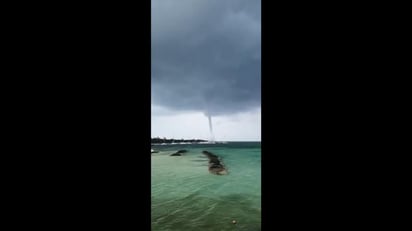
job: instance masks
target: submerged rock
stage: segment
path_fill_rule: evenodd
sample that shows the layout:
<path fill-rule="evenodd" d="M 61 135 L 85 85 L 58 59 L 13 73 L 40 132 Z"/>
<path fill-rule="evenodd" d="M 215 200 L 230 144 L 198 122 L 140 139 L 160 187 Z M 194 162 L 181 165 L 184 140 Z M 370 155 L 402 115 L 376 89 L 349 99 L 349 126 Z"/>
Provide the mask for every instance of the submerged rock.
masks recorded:
<path fill-rule="evenodd" d="M 220 175 L 227 175 L 228 173 L 223 164 L 220 162 L 219 157 L 210 152 L 206 151 L 203 151 L 201 152 L 209 158 L 209 172 L 213 174 Z"/>
<path fill-rule="evenodd" d="M 171 156 L 182 156 L 182 153 L 186 153 L 188 151 L 186 150 L 178 150 L 178 151 L 170 155 Z"/>

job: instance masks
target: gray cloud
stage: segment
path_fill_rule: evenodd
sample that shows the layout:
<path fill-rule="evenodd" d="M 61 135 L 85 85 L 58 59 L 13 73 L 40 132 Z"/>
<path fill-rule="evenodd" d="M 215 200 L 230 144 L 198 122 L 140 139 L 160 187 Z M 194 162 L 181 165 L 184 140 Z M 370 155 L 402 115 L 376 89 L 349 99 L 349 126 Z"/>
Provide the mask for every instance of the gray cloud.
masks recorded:
<path fill-rule="evenodd" d="M 260 84 L 261 68 L 260 51 L 261 45 L 260 0 L 152 0 L 152 103 L 176 110 L 191 110 L 208 111 L 213 115 L 228 114 L 248 110 L 260 106 Z"/>

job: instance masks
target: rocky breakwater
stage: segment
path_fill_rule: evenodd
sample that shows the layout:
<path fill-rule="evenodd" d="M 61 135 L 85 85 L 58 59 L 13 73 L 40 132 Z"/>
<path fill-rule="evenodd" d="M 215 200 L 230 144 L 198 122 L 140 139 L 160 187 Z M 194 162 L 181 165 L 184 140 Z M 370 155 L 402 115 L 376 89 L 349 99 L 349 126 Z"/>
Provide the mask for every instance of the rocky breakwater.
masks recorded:
<path fill-rule="evenodd" d="M 209 161 L 209 172 L 216 175 L 227 175 L 228 173 L 222 162 L 219 159 L 219 157 L 212 153 L 207 151 L 202 151 L 202 154 L 206 155 L 208 157 Z"/>
<path fill-rule="evenodd" d="M 171 156 L 182 156 L 182 153 L 186 153 L 188 151 L 186 150 L 180 150 L 170 155 Z"/>

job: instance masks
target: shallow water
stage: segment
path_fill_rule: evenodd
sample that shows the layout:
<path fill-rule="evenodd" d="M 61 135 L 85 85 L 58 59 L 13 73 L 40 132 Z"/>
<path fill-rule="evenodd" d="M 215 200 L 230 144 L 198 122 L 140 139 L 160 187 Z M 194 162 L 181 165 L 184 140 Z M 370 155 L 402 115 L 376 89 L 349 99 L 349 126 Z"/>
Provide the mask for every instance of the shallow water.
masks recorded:
<path fill-rule="evenodd" d="M 173 230 L 260 230 L 261 224 L 261 151 L 259 142 L 231 142 L 226 144 L 165 145 L 156 145 L 151 148 L 161 152 L 151 154 L 151 186 L 151 194 L 152 204 L 151 215 L 152 231 Z M 229 174 L 221 176 L 210 174 L 208 170 L 208 159 L 200 152 L 204 150 L 210 151 L 220 157 Z M 168 156 L 181 148 L 189 151 L 182 156 Z M 232 224 L 232 220 L 236 220 L 238 224 Z"/>

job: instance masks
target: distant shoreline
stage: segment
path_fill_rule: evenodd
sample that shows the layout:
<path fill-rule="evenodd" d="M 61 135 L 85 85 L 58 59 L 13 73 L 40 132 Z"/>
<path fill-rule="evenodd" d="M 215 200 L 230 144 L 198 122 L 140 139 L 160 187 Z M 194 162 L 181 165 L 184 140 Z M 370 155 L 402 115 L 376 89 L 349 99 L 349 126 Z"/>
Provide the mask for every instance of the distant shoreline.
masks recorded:
<path fill-rule="evenodd" d="M 164 144 L 181 143 L 196 143 L 209 142 L 208 140 L 196 139 L 176 139 L 158 138 L 151 138 L 151 143 L 154 144 L 159 144 L 166 143 Z"/>
<path fill-rule="evenodd" d="M 165 145 L 184 144 L 225 144 L 230 142 L 231 143 L 248 143 L 250 142 L 255 143 L 255 142 L 259 143 L 262 141 L 212 141 L 200 139 L 177 139 L 157 138 L 151 138 L 151 144 L 154 145 Z"/>

